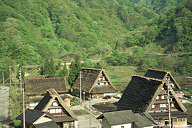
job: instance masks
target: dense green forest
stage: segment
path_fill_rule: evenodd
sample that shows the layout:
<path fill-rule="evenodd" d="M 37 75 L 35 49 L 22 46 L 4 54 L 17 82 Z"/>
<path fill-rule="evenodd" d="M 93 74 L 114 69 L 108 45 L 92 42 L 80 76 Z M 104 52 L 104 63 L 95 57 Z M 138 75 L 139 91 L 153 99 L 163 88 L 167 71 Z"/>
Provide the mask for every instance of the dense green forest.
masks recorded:
<path fill-rule="evenodd" d="M 5 78 L 8 78 L 9 66 L 13 67 L 18 64 L 23 65 L 41 65 L 46 62 L 46 59 L 53 58 L 54 61 L 67 54 L 79 54 L 85 61 L 84 67 L 97 67 L 104 68 L 108 65 L 125 65 L 138 66 L 137 71 L 141 72 L 145 70 L 149 67 L 170 70 L 174 72 L 178 75 L 192 76 L 192 58 L 191 54 L 192 50 L 192 1 L 188 0 L 184 1 L 180 0 L 111 0 L 27 0 L 0 0 L 0 71 L 5 73 Z M 86 59 L 89 55 L 99 54 L 102 59 L 96 64 Z M 164 55 L 159 55 L 160 53 Z"/>

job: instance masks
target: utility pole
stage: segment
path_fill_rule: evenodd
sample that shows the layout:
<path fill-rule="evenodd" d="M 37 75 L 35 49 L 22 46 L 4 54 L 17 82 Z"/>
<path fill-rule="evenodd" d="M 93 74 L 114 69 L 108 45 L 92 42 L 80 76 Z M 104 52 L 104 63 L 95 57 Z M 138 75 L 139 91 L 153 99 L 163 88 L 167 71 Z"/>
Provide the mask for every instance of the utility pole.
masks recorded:
<path fill-rule="evenodd" d="M 25 108 L 24 95 L 24 88 L 22 89 L 23 91 L 23 128 L 25 128 Z"/>
<path fill-rule="evenodd" d="M 9 66 L 10 76 L 10 88 L 11 86 L 11 66 Z"/>
<path fill-rule="evenodd" d="M 90 96 L 89 101 L 89 114 L 90 112 L 89 119 L 89 128 L 91 127 L 91 93 L 90 95 L 89 98 Z"/>
<path fill-rule="evenodd" d="M 19 75 L 20 81 L 20 90 L 22 94 L 22 77 L 21 70 L 21 66 L 19 72 L 20 77 Z"/>
<path fill-rule="evenodd" d="M 4 72 L 2 72 L 3 82 L 3 87 L 4 85 Z"/>
<path fill-rule="evenodd" d="M 173 127 L 171 125 L 171 114 L 170 101 L 169 88 L 169 80 L 168 78 L 167 85 L 167 98 L 168 106 L 169 120 L 169 128 Z"/>
<path fill-rule="evenodd" d="M 81 93 L 82 95 L 81 90 L 81 70 L 80 73 L 80 104 L 81 102 Z"/>

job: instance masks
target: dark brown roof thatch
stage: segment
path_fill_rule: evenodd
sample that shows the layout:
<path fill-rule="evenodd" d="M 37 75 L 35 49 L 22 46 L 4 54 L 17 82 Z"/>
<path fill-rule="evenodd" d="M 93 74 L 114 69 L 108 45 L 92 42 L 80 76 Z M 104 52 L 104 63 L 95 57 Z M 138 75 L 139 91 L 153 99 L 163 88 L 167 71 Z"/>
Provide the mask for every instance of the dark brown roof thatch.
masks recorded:
<path fill-rule="evenodd" d="M 58 92 L 61 93 L 66 91 L 66 81 L 65 77 L 57 77 L 55 78 L 37 78 L 29 79 L 25 79 L 25 88 L 26 94 L 30 95 L 31 94 L 45 94 L 45 93 L 48 89 L 53 88 Z"/>
<path fill-rule="evenodd" d="M 157 70 L 149 68 L 145 74 L 144 76 L 147 77 L 158 79 L 163 80 L 165 77 L 169 72 L 161 70 Z"/>
<path fill-rule="evenodd" d="M 68 116 L 75 118 L 76 116 L 74 112 L 70 110 L 70 109 L 64 102 L 57 92 L 53 89 L 49 89 L 46 94 L 36 107 L 34 108 L 35 110 L 44 111 L 48 110 L 50 106 L 49 106 L 52 102 L 56 100 L 60 103 L 63 108 L 64 109 L 65 109 L 68 114 Z"/>
<path fill-rule="evenodd" d="M 27 109 L 26 111 L 25 109 L 25 121 L 29 123 L 33 123 L 45 114 L 44 112 L 36 110 Z M 15 118 L 18 120 L 23 120 L 23 113 L 21 114 Z"/>
<path fill-rule="evenodd" d="M 153 78 L 161 80 L 165 82 L 166 81 L 166 77 L 169 76 L 170 76 L 170 77 L 177 87 L 179 90 L 180 88 L 180 87 L 176 81 L 173 77 L 170 72 L 161 70 L 153 69 L 149 68 L 145 74 L 144 76 L 147 77 Z"/>
<path fill-rule="evenodd" d="M 89 93 L 109 93 L 116 92 L 116 88 L 112 85 L 112 82 L 111 82 L 103 69 L 86 68 L 83 68 L 81 74 L 81 87 L 82 91 Z M 107 85 L 105 85 L 95 86 L 98 81 L 99 77 L 101 73 L 103 73 L 107 79 L 109 84 Z M 79 75 L 72 87 L 74 89 L 75 89 L 79 90 L 80 88 L 80 77 Z"/>
<path fill-rule="evenodd" d="M 141 113 L 146 111 L 151 101 L 154 96 L 154 95 L 158 95 L 156 93 L 157 89 L 163 86 L 162 81 L 155 79 L 138 76 L 132 76 L 132 78 L 126 89 L 123 94 L 121 98 L 117 104 L 118 108 L 124 110 L 132 110 L 133 112 L 137 112 Z"/>
<path fill-rule="evenodd" d="M 131 80 L 121 98 L 117 104 L 119 110 L 132 110 L 133 112 L 137 112 L 141 113 L 144 112 L 148 112 L 153 104 L 154 104 L 155 100 L 158 95 L 164 84 L 162 81 L 162 80 L 145 77 L 139 76 L 132 76 L 132 80 Z M 170 90 L 176 101 L 179 106 L 180 111 L 186 112 L 186 108 L 180 102 L 178 98 L 173 90 L 169 84 L 169 86 Z"/>

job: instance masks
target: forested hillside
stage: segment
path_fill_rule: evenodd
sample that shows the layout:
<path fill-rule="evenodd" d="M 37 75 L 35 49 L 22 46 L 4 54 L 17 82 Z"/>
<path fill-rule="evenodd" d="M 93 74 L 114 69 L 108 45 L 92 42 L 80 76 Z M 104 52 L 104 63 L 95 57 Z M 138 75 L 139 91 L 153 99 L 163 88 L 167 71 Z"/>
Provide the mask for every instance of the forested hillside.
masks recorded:
<path fill-rule="evenodd" d="M 122 58 L 121 54 L 126 54 L 124 65 L 133 65 L 147 67 L 160 68 L 165 66 L 156 67 L 160 63 L 152 56 L 147 61 L 142 60 L 142 50 L 146 53 L 156 51 L 155 48 L 161 47 L 163 52 L 177 53 L 182 54 L 191 52 L 192 36 L 191 27 L 192 29 L 192 0 L 185 1 L 182 5 L 181 1 L 167 0 L 166 5 L 160 0 L 156 2 L 152 0 L 145 4 L 140 1 L 116 0 L 13 0 L 0 0 L 0 71 L 8 72 L 8 66 L 14 65 L 14 59 L 16 64 L 30 65 L 35 64 L 35 65 L 44 63 L 46 58 L 52 58 L 57 59 L 66 54 L 77 54 L 84 58 L 91 54 L 98 53 L 103 57 L 112 53 L 119 53 L 115 55 L 113 54 L 106 59 L 109 65 L 115 65 L 110 59 L 110 57 L 118 57 L 111 60 Z M 186 66 L 185 61 L 187 61 L 187 65 L 191 65 L 191 56 L 185 56 L 180 63 L 175 62 L 178 67 L 170 69 L 183 74 L 189 75 L 191 73 L 190 66 Z M 180 65 L 185 65 L 183 70 L 178 69 Z M 146 50 L 151 44 L 154 48 L 150 47 L 151 50 Z M 179 5 L 175 9 L 175 5 Z M 163 7 L 166 8 L 159 11 Z M 118 65 L 122 65 L 120 62 Z"/>
<path fill-rule="evenodd" d="M 186 0 L 128 0 L 131 2 L 135 4 L 139 4 L 147 6 L 147 7 L 152 9 L 156 12 L 158 13 L 162 13 L 165 12 L 171 8 L 175 7 L 182 3 L 182 2 Z"/>

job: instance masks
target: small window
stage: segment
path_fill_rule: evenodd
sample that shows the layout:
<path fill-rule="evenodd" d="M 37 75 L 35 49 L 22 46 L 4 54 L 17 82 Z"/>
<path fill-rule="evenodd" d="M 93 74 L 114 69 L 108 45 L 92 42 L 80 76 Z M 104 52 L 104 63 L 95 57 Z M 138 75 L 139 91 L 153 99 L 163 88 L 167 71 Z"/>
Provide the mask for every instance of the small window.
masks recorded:
<path fill-rule="evenodd" d="M 172 102 L 171 107 L 174 107 L 174 104 Z"/>
<path fill-rule="evenodd" d="M 175 121 L 176 123 L 177 119 L 172 119 L 174 123 Z"/>
<path fill-rule="evenodd" d="M 50 109 L 50 113 L 56 113 L 56 110 L 54 109 Z"/>
<path fill-rule="evenodd" d="M 36 106 L 36 103 L 30 103 L 30 106 Z"/>
<path fill-rule="evenodd" d="M 159 96 L 157 96 L 156 99 L 159 99 Z"/>
<path fill-rule="evenodd" d="M 152 105 L 152 108 L 155 108 L 155 105 Z"/>
<path fill-rule="evenodd" d="M 55 100 L 55 102 L 53 102 L 53 106 L 58 106 L 58 104 Z"/>
<path fill-rule="evenodd" d="M 121 126 L 121 128 L 124 128 L 124 126 Z"/>
<path fill-rule="evenodd" d="M 58 108 L 60 109 L 56 109 L 56 113 L 61 113 L 62 111 L 62 109 Z"/>
<path fill-rule="evenodd" d="M 69 128 L 69 124 L 64 124 L 63 128 Z"/>
<path fill-rule="evenodd" d="M 164 99 L 164 95 L 163 96 L 162 94 L 161 99 Z"/>
<path fill-rule="evenodd" d="M 166 104 L 160 104 L 160 107 L 166 107 Z"/>

